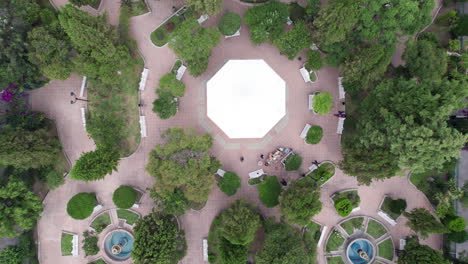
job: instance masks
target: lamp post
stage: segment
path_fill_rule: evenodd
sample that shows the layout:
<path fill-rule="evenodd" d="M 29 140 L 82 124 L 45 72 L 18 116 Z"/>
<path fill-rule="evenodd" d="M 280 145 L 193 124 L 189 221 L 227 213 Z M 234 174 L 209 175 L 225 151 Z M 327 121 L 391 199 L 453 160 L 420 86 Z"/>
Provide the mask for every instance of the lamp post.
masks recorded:
<path fill-rule="evenodd" d="M 74 92 L 70 92 L 70 96 L 74 97 L 74 100 L 72 100 L 71 99 L 70 104 L 73 104 L 77 102 L 75 101 L 82 101 L 89 102 L 88 100 L 84 99 L 78 98 Z"/>

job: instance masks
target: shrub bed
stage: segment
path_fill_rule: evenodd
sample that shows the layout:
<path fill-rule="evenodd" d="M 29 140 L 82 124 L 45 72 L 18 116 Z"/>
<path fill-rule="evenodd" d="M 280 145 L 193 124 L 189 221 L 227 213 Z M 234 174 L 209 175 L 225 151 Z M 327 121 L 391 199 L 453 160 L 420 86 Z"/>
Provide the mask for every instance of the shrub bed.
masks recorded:
<path fill-rule="evenodd" d="M 106 212 L 95 218 L 91 224 L 90 225 L 98 234 L 102 232 L 105 228 L 111 224 L 111 220 L 109 214 Z"/>
<path fill-rule="evenodd" d="M 323 66 L 323 62 L 321 58 L 320 52 L 316 50 L 309 50 L 307 53 L 307 61 L 305 65 L 305 68 L 309 71 L 316 70 L 320 70 Z"/>
<path fill-rule="evenodd" d="M 312 178 L 320 184 L 323 184 L 329 180 L 335 173 L 335 168 L 334 164 L 330 163 L 326 162 L 328 163 L 321 164 L 319 168 L 315 170 L 307 176 L 313 177 Z"/>
<path fill-rule="evenodd" d="M 99 251 L 99 248 L 97 244 L 98 242 L 98 238 L 91 233 L 87 232 L 84 232 L 83 235 L 84 238 L 82 242 L 83 242 L 83 244 L 82 248 L 84 251 L 86 256 L 96 255 Z"/>
<path fill-rule="evenodd" d="M 281 186 L 276 176 L 266 176 L 264 180 L 259 184 L 258 189 L 259 193 L 259 197 L 262 202 L 266 207 L 270 208 L 274 207 L 279 204 L 279 202 L 278 198 L 281 192 Z"/>
<path fill-rule="evenodd" d="M 152 41 L 156 46 L 161 47 L 165 45 L 169 40 L 170 35 L 173 33 L 183 20 L 180 16 L 174 15 L 172 17 L 163 24 L 161 25 L 155 30 L 151 33 L 150 37 Z"/>
<path fill-rule="evenodd" d="M 113 196 L 113 201 L 115 205 L 119 208 L 126 209 L 131 208 L 135 203 L 138 196 L 138 192 L 133 188 L 129 186 L 121 186 L 115 190 Z"/>
<path fill-rule="evenodd" d="M 362 217 L 356 217 L 358 218 L 353 218 L 341 224 L 342 228 L 350 235 L 352 235 L 353 234 L 355 230 L 359 230 L 363 228 L 363 224 L 364 218 Z"/>
<path fill-rule="evenodd" d="M 79 193 L 71 198 L 68 203 L 67 206 L 67 212 L 72 218 L 80 220 L 85 219 L 91 215 L 96 204 L 97 203 L 95 194 L 91 193 Z"/>
<path fill-rule="evenodd" d="M 380 238 L 380 237 L 386 233 L 387 233 L 386 229 L 379 223 L 374 220 L 370 220 L 368 224 L 366 232 L 370 235 L 376 239 Z"/>
<path fill-rule="evenodd" d="M 72 255 L 73 243 L 72 245 L 73 235 L 65 233 L 62 233 L 61 236 L 61 250 L 62 256 L 70 256 Z"/>
<path fill-rule="evenodd" d="M 391 260 L 393 259 L 394 249 L 394 247 L 391 239 L 389 238 L 379 244 L 378 245 L 379 252 L 379 256 L 386 259 Z"/>
<path fill-rule="evenodd" d="M 341 217 L 345 217 L 348 216 L 351 212 L 353 208 L 352 204 L 350 200 L 346 198 L 343 198 L 337 201 L 336 201 L 334 205 L 337 212 Z"/>
<path fill-rule="evenodd" d="M 333 196 L 333 200 L 335 203 L 339 200 L 342 199 L 346 199 L 350 200 L 351 204 L 352 204 L 353 208 L 358 207 L 360 203 L 360 198 L 357 190 L 352 190 L 348 191 L 344 191 Z"/>
<path fill-rule="evenodd" d="M 396 220 L 405 210 L 407 206 L 406 201 L 402 199 L 394 200 L 387 196 L 384 200 L 380 209 L 388 215 L 393 219 Z"/>
<path fill-rule="evenodd" d="M 226 12 L 221 19 L 219 25 L 219 29 L 222 34 L 226 36 L 230 36 L 234 34 L 240 29 L 241 23 L 241 19 L 239 15 L 235 13 L 230 12 Z"/>
<path fill-rule="evenodd" d="M 302 158 L 300 155 L 296 154 L 291 154 L 293 155 L 289 155 L 285 161 L 285 167 L 286 171 L 294 171 L 299 169 L 302 163 Z"/>
<path fill-rule="evenodd" d="M 331 234 L 327 242 L 326 249 L 327 252 L 330 252 L 338 250 L 345 240 L 339 231 L 334 230 Z"/>
<path fill-rule="evenodd" d="M 129 210 L 123 209 L 117 209 L 117 215 L 119 219 L 123 219 L 127 221 L 125 222 L 130 225 L 132 225 L 136 223 L 140 216 L 137 214 Z"/>
<path fill-rule="evenodd" d="M 319 126 L 312 126 L 308 131 L 306 136 L 306 140 L 305 140 L 307 144 L 318 144 L 321 140 L 323 136 L 323 129 Z"/>
<path fill-rule="evenodd" d="M 313 108 L 316 113 L 321 115 L 325 115 L 329 113 L 331 109 L 333 98 L 331 94 L 327 92 L 320 92 L 313 97 Z"/>
<path fill-rule="evenodd" d="M 236 173 L 232 172 L 226 172 L 222 178 L 217 182 L 218 186 L 226 195 L 231 196 L 235 194 L 240 186 L 241 186 L 241 180 L 239 176 Z"/>

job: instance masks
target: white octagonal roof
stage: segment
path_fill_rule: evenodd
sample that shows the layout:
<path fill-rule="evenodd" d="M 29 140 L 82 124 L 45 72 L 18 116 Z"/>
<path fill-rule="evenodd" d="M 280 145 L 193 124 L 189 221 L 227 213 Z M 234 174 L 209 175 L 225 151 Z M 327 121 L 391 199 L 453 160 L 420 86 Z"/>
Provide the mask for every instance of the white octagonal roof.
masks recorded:
<path fill-rule="evenodd" d="M 231 138 L 263 138 L 269 131 L 286 114 L 286 89 L 284 80 L 263 60 L 229 60 L 207 83 L 207 116 L 215 123 Z"/>

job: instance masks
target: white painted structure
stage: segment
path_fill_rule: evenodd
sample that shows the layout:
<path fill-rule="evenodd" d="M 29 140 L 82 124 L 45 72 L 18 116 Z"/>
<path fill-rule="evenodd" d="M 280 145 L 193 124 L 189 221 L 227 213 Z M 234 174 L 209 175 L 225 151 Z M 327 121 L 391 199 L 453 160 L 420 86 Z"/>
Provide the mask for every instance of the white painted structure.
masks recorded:
<path fill-rule="evenodd" d="M 303 66 L 300 70 L 301 75 L 305 82 L 308 83 L 306 82 L 311 82 L 310 75 L 309 71 L 304 67 Z"/>
<path fill-rule="evenodd" d="M 379 211 L 378 214 L 380 216 L 391 225 L 394 226 L 397 224 L 395 220 L 394 220 L 384 212 L 383 211 Z"/>
<path fill-rule="evenodd" d="M 319 240 L 317 244 L 317 247 L 321 247 L 321 245 L 325 237 L 325 235 L 327 231 L 328 227 L 326 226 L 324 226 L 321 232 L 321 234 Z"/>
<path fill-rule="evenodd" d="M 342 134 L 343 132 L 344 126 L 344 122 L 346 118 L 340 117 L 339 116 L 337 130 L 337 134 Z"/>
<path fill-rule="evenodd" d="M 313 99 L 315 95 L 316 94 L 310 94 L 308 98 L 309 99 L 308 102 L 308 109 L 310 110 L 314 110 L 313 107 Z"/>
<path fill-rule="evenodd" d="M 241 29 L 241 26 L 234 34 L 227 36 L 225 36 L 225 38 L 229 38 L 238 36 L 242 33 L 240 33 Z"/>
<path fill-rule="evenodd" d="M 205 15 L 200 16 L 197 20 L 198 23 L 201 24 L 206 21 L 209 17 L 206 13 Z"/>
<path fill-rule="evenodd" d="M 73 238 L 72 239 L 72 253 L 71 251 L 72 256 L 78 256 L 79 245 L 78 236 L 77 234 L 72 234 Z"/>
<path fill-rule="evenodd" d="M 80 98 L 83 98 L 84 97 L 85 87 L 86 89 L 87 77 L 85 76 L 83 76 L 82 82 L 80 90 Z"/>
<path fill-rule="evenodd" d="M 93 208 L 93 210 L 92 214 L 96 213 L 97 212 L 103 208 L 103 206 L 99 204 L 97 205 Z"/>
<path fill-rule="evenodd" d="M 300 138 L 305 139 L 309 130 L 311 127 L 311 125 L 307 124 L 306 124 L 300 135 Z"/>
<path fill-rule="evenodd" d="M 143 138 L 147 137 L 146 122 L 145 116 L 140 116 L 139 120 L 140 126 L 140 133 L 142 138 Z"/>
<path fill-rule="evenodd" d="M 286 115 L 286 85 L 284 81 L 264 60 L 229 60 L 207 83 L 207 114 L 209 118 L 220 127 L 229 138 L 262 138 Z"/>
<path fill-rule="evenodd" d="M 249 177 L 250 179 L 257 178 L 265 174 L 263 170 L 264 169 L 260 169 L 249 173 Z"/>
<path fill-rule="evenodd" d="M 400 239 L 399 242 L 399 248 L 400 250 L 404 250 L 406 245 L 406 240 L 404 239 Z"/>
<path fill-rule="evenodd" d="M 83 108 L 82 106 L 80 110 L 81 110 L 82 123 L 85 130 L 86 130 L 86 114 L 84 106 Z"/>
<path fill-rule="evenodd" d="M 183 76 L 186 71 L 187 67 L 183 65 L 181 65 L 177 71 L 176 75 L 176 79 L 180 81 L 181 80 Z"/>
<path fill-rule="evenodd" d="M 146 86 L 147 79 L 148 77 L 149 69 L 145 68 L 144 68 L 142 72 L 140 81 L 139 85 L 139 89 L 140 91 L 144 91 Z"/>
<path fill-rule="evenodd" d="M 204 262 L 208 261 L 208 243 L 207 239 L 203 239 L 203 261 L 206 261 Z"/>
<path fill-rule="evenodd" d="M 356 212 L 360 210 L 360 207 L 356 207 L 352 209 L 351 213 L 352 213 Z"/>
<path fill-rule="evenodd" d="M 338 81 L 339 95 L 339 99 L 345 99 L 345 91 L 343 86 L 342 85 L 342 81 L 343 77 L 338 77 Z"/>
<path fill-rule="evenodd" d="M 220 176 L 221 177 L 223 177 L 225 174 L 227 172 L 221 169 L 218 169 L 216 174 Z"/>

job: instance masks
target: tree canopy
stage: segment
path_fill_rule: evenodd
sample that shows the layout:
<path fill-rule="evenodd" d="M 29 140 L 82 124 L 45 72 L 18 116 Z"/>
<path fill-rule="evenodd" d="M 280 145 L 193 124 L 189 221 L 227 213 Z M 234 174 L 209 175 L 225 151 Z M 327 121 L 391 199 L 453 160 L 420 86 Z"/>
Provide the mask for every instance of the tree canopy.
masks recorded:
<path fill-rule="evenodd" d="M 447 70 L 447 58 L 446 51 L 436 46 L 438 44 L 428 40 L 422 40 L 414 41 L 408 43 L 402 58 L 406 61 L 406 66 L 411 75 L 421 80 L 436 79 L 441 79 L 442 75 L 444 75 Z"/>
<path fill-rule="evenodd" d="M 427 238 L 429 234 L 434 233 L 448 233 L 448 229 L 441 223 L 427 210 L 423 208 L 414 208 L 410 213 L 405 212 L 404 214 L 408 219 L 407 226 L 411 228 L 411 229 L 419 234 L 423 238 Z"/>
<path fill-rule="evenodd" d="M 294 28 L 284 34 L 280 37 L 274 41 L 275 45 L 279 48 L 280 52 L 285 55 L 291 60 L 295 58 L 301 51 L 307 48 L 311 45 L 312 41 L 310 36 L 310 32 L 306 25 L 303 21 L 299 21 L 294 24 Z"/>
<path fill-rule="evenodd" d="M 440 253 L 426 245 L 421 245 L 417 237 L 410 237 L 405 240 L 407 241 L 404 249 L 399 256 L 397 264 L 449 264 L 450 262 L 443 257 Z"/>
<path fill-rule="evenodd" d="M 23 181 L 15 179 L 11 179 L 4 185 L 0 186 L 0 237 L 14 237 L 20 234 L 18 231 L 22 231 L 32 229 L 40 217 L 42 210 L 42 203 L 36 195 L 28 189 Z"/>
<path fill-rule="evenodd" d="M 153 263 L 169 264 L 176 263 L 184 257 L 186 248 L 186 242 L 183 232 L 179 231 L 178 225 L 176 220 L 173 216 L 161 214 L 156 212 L 151 213 L 138 220 L 133 230 L 135 239 L 132 252 L 132 257 L 136 264 Z"/>
<path fill-rule="evenodd" d="M 182 23 L 171 36 L 172 40 L 169 42 L 169 46 L 177 55 L 182 60 L 184 60 L 191 75 L 198 76 L 207 70 L 208 60 L 211 54 L 212 49 L 220 42 L 221 33 L 215 28 L 204 28 L 200 26 L 196 19 L 192 18 L 189 18 Z"/>
<path fill-rule="evenodd" d="M 320 212 L 322 208 L 322 204 L 320 200 L 320 187 L 317 187 L 315 181 L 310 177 L 305 177 L 294 182 L 284 191 L 281 194 L 279 199 L 280 203 L 280 210 L 283 216 L 293 223 L 301 225 L 306 225 L 312 217 Z"/>
<path fill-rule="evenodd" d="M 117 167 L 119 159 L 119 154 L 115 150 L 106 148 L 98 148 L 97 150 L 88 152 L 82 154 L 73 167 L 70 173 L 70 176 L 72 179 L 86 181 L 92 181 L 102 179 L 108 174 L 111 174 L 113 170 L 117 170 Z"/>
<path fill-rule="evenodd" d="M 257 231 L 261 224 L 260 220 L 260 216 L 246 201 L 242 200 L 237 200 L 227 209 L 220 214 L 220 227 L 219 225 L 220 234 L 232 244 L 237 245 L 247 245 L 251 243 L 254 239 Z"/>
<path fill-rule="evenodd" d="M 265 240 L 263 246 L 260 251 L 258 251 L 255 257 L 256 264 L 303 264 L 312 263 L 312 259 L 302 238 L 302 233 L 298 230 L 284 223 L 274 223 L 271 227 L 267 228 Z"/>
<path fill-rule="evenodd" d="M 289 14 L 288 9 L 288 5 L 277 1 L 269 1 L 268 3 L 250 8 L 245 12 L 244 17 L 244 22 L 249 26 L 250 30 L 250 38 L 253 43 L 258 45 L 263 43 L 269 39 L 271 41 L 275 41 L 283 35 L 284 27 L 287 21 L 287 18 Z M 291 34 L 289 38 L 295 36 Z"/>
<path fill-rule="evenodd" d="M 175 189 L 184 187 L 182 191 L 187 200 L 197 203 L 203 203 L 207 200 L 214 182 L 214 174 L 221 166 L 220 162 L 215 158 L 210 156 L 208 152 L 212 145 L 212 139 L 210 135 L 197 136 L 193 129 L 184 129 L 175 127 L 167 130 L 162 134 L 165 144 L 157 145 L 155 149 L 151 151 L 148 163 L 146 169 L 150 175 L 158 179 L 155 184 L 155 188 L 159 195 L 163 195 L 173 193 Z"/>
<path fill-rule="evenodd" d="M 216 15 L 222 10 L 223 0 L 187 0 L 186 5 L 193 8 L 196 12 L 203 15 L 206 14 L 212 15 Z"/>

